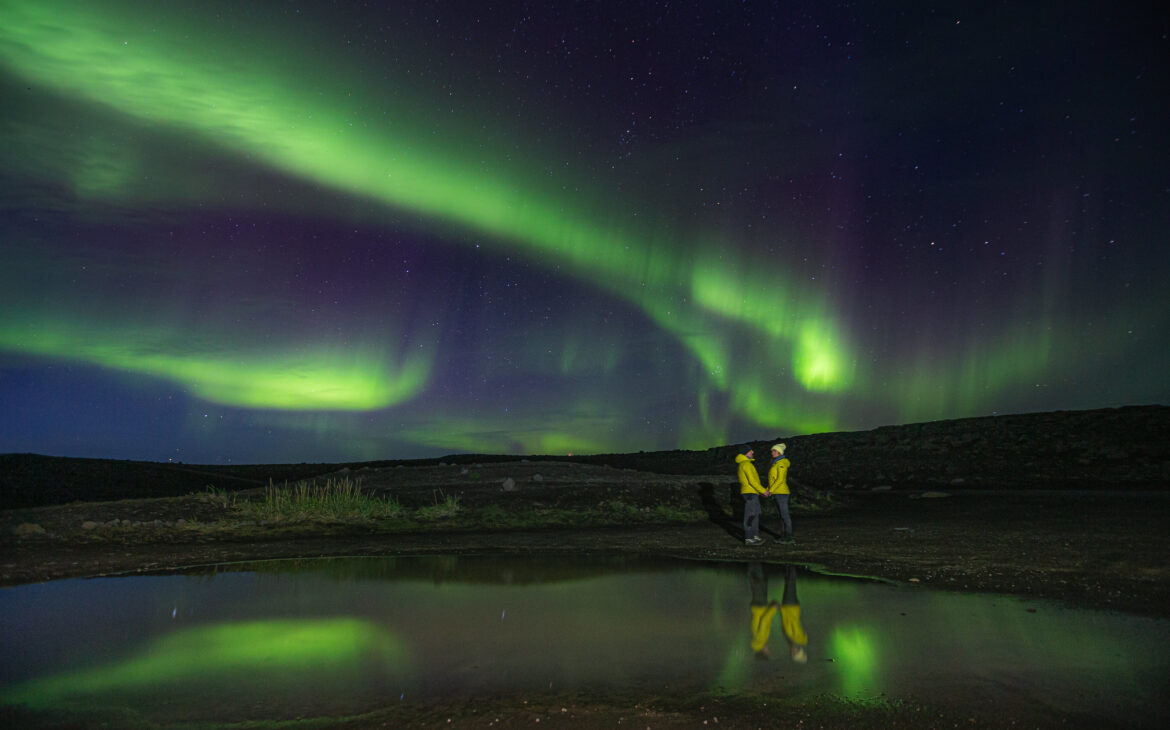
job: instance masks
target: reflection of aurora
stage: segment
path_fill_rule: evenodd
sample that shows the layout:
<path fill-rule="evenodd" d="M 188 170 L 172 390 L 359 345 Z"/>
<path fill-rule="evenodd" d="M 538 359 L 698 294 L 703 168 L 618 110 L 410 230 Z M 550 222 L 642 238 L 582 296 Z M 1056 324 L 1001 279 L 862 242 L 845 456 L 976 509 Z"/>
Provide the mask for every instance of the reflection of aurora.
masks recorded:
<path fill-rule="evenodd" d="M 869 632 L 857 626 L 838 626 L 833 632 L 829 645 L 834 655 L 834 664 L 841 677 L 841 692 L 845 697 L 876 696 L 880 689 L 877 676 L 878 662 L 877 650 Z"/>
<path fill-rule="evenodd" d="M 34 706 L 54 706 L 82 696 L 116 692 L 152 691 L 184 684 L 215 685 L 224 689 L 239 683 L 270 685 L 317 683 L 344 673 L 351 675 L 373 664 L 388 674 L 404 676 L 407 670 L 407 654 L 397 638 L 369 622 L 350 619 L 306 621 L 272 620 L 188 629 L 160 639 L 136 655 L 122 662 L 78 672 L 33 680 L 14 687 L 3 694 L 4 703 L 24 703 Z"/>
<path fill-rule="evenodd" d="M 222 23 L 202 4 L 168 4 L 166 14 L 129 1 L 38 3 L 0 0 L 0 83 L 21 98 L 0 117 L 8 142 L 0 159 L 27 209 L 56 211 L 69 223 L 57 231 L 36 226 L 5 232 L 7 306 L 0 313 L 0 349 L 36 358 L 64 359 L 177 384 L 199 401 L 253 411 L 247 422 L 333 438 L 331 447 L 384 458 L 376 433 L 388 433 L 416 447 L 440 450 L 580 452 L 649 447 L 704 447 L 762 429 L 815 432 L 874 423 L 980 414 L 1041 379 L 1076 381 L 1080 328 L 1058 316 L 1057 283 L 1013 302 L 1013 310 L 1042 313 L 1033 321 L 958 323 L 964 334 L 943 340 L 931 328 L 875 351 L 851 318 L 848 277 L 827 273 L 814 280 L 795 261 L 779 263 L 754 255 L 784 239 L 797 251 L 813 246 L 777 222 L 743 227 L 720 218 L 679 216 L 691 202 L 606 170 L 601 162 L 564 165 L 554 140 L 539 148 L 526 126 L 493 108 L 490 95 L 454 95 L 405 75 L 410 64 L 443 66 L 424 54 L 387 70 L 389 82 L 376 85 L 360 62 L 274 15 L 256 23 Z M 463 341 L 463 320 L 482 305 L 459 275 L 394 296 L 402 281 L 372 281 L 372 269 L 402 265 L 341 240 L 352 218 L 386 251 L 415 238 L 461 245 L 470 271 L 515 258 L 589 291 L 593 299 L 653 332 L 655 357 L 635 358 L 639 333 L 590 328 L 594 312 L 569 313 L 510 357 L 523 367 L 496 372 L 501 350 Z M 168 237 L 208 209 L 240 210 L 283 215 L 319 215 L 336 222 L 335 241 L 296 241 L 287 251 L 256 253 L 246 233 L 223 234 L 218 258 L 206 255 L 206 238 L 185 247 Z M 337 268 L 315 282 L 308 302 L 285 258 L 320 256 L 322 248 L 337 252 Z M 108 236 L 107 224 L 120 235 L 131 221 L 142 248 L 134 253 L 79 245 L 60 257 L 78 231 Z M 461 380 L 486 379 L 479 392 L 441 368 L 456 356 L 470 358 Z M 115 268 L 101 283 L 75 280 L 78 269 Z M 657 390 L 612 382 L 621 370 L 658 385 Z M 376 425 L 339 412 L 376 412 L 396 408 Z M 1096 350 L 1121 349 L 1125 335 L 1101 335 Z M 478 325 L 493 335 L 513 325 L 502 315 Z M 640 420 L 648 411 L 668 425 L 647 429 Z M 449 291 L 475 301 L 452 303 L 436 292 Z M 543 389 L 529 394 L 515 385 L 536 380 Z M 381 241 L 388 221 L 396 236 Z M 423 334 L 440 326 L 453 335 Z"/>
<path fill-rule="evenodd" d="M 753 657 L 749 585 L 740 566 L 636 560 L 445 556 L 441 558 L 335 559 L 224 566 L 224 573 L 55 582 L 0 591 L 0 612 L 7 630 L 0 638 L 0 656 L 36 659 L 7 662 L 0 702 L 48 706 L 123 706 L 158 719 L 186 712 L 185 701 L 204 704 L 209 692 L 220 701 L 207 715 L 223 721 L 252 717 L 259 698 L 296 696 L 296 707 L 277 699 L 283 716 L 362 712 L 400 698 L 467 698 L 613 688 L 648 695 L 669 691 L 793 699 L 830 695 L 852 702 L 889 701 L 932 695 L 941 689 L 980 706 L 1004 696 L 1028 697 L 1042 713 L 1118 711 L 1115 724 L 1147 720 L 1164 704 L 1168 668 L 1164 650 L 1170 622 L 998 596 L 945 593 L 802 573 L 799 600 L 809 639 L 807 664 L 792 663 L 782 650 L 766 662 Z M 171 634 L 175 604 L 184 615 L 222 622 Z M 144 649 L 126 649 L 126 637 L 157 636 Z M 94 607 L 80 615 L 56 609 L 77 603 Z M 120 656 L 129 650 L 131 657 L 94 666 L 94 657 Z"/>

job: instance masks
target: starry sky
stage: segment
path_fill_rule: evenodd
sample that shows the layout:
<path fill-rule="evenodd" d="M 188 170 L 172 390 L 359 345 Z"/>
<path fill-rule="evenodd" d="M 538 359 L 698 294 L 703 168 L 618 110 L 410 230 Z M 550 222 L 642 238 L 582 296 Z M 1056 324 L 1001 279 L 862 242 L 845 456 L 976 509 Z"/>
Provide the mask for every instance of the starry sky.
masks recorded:
<path fill-rule="evenodd" d="M 0 0 L 0 451 L 197 463 L 271 463 L 415 458 L 462 452 L 551 454 L 701 448 L 737 441 L 981 415 L 1170 402 L 1167 349 L 1170 204 L 1167 16 L 1152 3 L 986 2 L 958 11 L 946 3 L 702 2 L 392 2 Z"/>

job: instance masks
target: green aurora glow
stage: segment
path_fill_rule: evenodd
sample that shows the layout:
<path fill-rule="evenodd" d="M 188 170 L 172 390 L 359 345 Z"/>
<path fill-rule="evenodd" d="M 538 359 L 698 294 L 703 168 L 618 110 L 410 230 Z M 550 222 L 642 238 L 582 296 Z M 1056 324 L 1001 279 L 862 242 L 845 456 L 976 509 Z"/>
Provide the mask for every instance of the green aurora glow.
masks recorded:
<path fill-rule="evenodd" d="M 147 375 L 183 383 L 198 397 L 214 403 L 260 409 L 297 410 L 357 410 L 381 408 L 399 403 L 419 392 L 426 379 L 429 363 L 425 358 L 414 357 L 397 369 L 373 355 L 365 355 L 352 349 L 334 353 L 324 350 L 276 354 L 269 352 L 256 363 L 233 354 L 208 352 L 184 356 L 169 354 L 183 349 L 183 345 L 163 333 L 152 335 L 139 330 L 130 337 L 108 328 L 100 338 L 65 323 L 38 322 L 0 328 L 0 346 L 28 353 L 87 362 L 123 372 Z"/>
<path fill-rule="evenodd" d="M 509 121 L 490 98 L 440 100 L 434 87 L 393 67 L 377 80 L 362 63 L 289 19 L 233 29 L 215 20 L 214 6 L 175 6 L 161 14 L 137 2 L 35 2 L 0 0 L 0 66 L 22 99 L 0 118 L 11 147 L 0 155 L 8 174 L 28 183 L 30 200 L 44 192 L 43 207 L 102 212 L 120 221 L 139 205 L 173 217 L 192 207 L 262 206 L 283 214 L 306 209 L 343 223 L 439 231 L 450 243 L 524 261 L 593 289 L 602 306 L 634 307 L 651 327 L 666 335 L 681 362 L 646 376 L 664 384 L 677 377 L 673 401 L 689 410 L 671 427 L 668 446 L 707 447 L 751 428 L 803 433 L 837 430 L 857 423 L 857 410 L 904 421 L 980 414 L 991 404 L 1050 382 L 1076 383 L 1084 346 L 1077 316 L 1052 314 L 1064 295 L 1055 278 L 1038 293 L 1020 293 L 1017 310 L 1045 314 L 960 337 L 927 331 L 895 341 L 890 354 L 880 354 L 853 328 L 846 275 L 806 276 L 800 266 L 761 266 L 739 252 L 783 239 L 799 251 L 810 243 L 778 224 L 758 231 L 733 230 L 714 215 L 683 217 L 661 191 L 624 192 L 620 174 L 587 165 L 559 170 L 557 141 L 528 142 L 527 121 Z M 0 312 L 0 349 L 20 355 L 73 361 L 176 383 L 200 400 L 238 409 L 288 411 L 292 425 L 297 411 L 379 411 L 424 401 L 425 417 L 406 415 L 390 430 L 400 438 L 435 449 L 582 452 L 623 450 L 640 430 L 636 419 L 604 414 L 549 419 L 548 408 L 524 403 L 515 428 L 457 402 L 425 400 L 450 386 L 437 378 L 435 341 L 361 326 L 329 338 L 316 328 L 273 320 L 282 333 L 273 344 L 224 317 L 244 301 L 238 295 L 201 314 L 197 338 L 189 336 L 159 290 L 151 302 L 98 305 L 53 273 L 54 303 L 25 286 L 47 241 L 27 230 L 20 251 L 33 263 L 0 276 L 0 285 L 22 293 Z M 558 369 L 567 380 L 612 376 L 624 366 L 625 347 L 602 333 L 525 342 L 524 362 L 537 373 Z M 450 308 L 436 299 L 407 316 L 388 300 L 376 302 L 391 330 L 411 317 L 451 318 Z M 1164 316 L 1151 304 L 1148 313 L 1129 318 L 1156 329 Z M 94 123 L 87 131 L 60 112 L 79 110 Z M 359 439 L 367 428 L 347 432 L 338 419 L 338 440 Z M 579 395 L 555 407 L 576 414 Z M 619 394 L 590 391 L 589 396 L 618 402 Z M 291 189 L 283 198 L 265 193 L 277 185 Z M 488 377 L 493 367 L 482 358 L 474 366 Z M 1127 335 L 1113 333 L 1109 339 L 1124 349 Z M 404 44 L 403 56 L 422 51 Z"/>
<path fill-rule="evenodd" d="M 796 379 L 809 390 L 839 390 L 848 384 L 846 345 L 822 307 L 808 304 L 793 312 L 787 302 L 800 287 L 764 279 L 743 283 L 741 273 L 708 256 L 701 264 L 687 264 L 686 256 L 623 231 L 590 223 L 588 212 L 574 212 L 571 200 L 541 195 L 538 185 L 524 186 L 522 174 L 508 170 L 481 171 L 443 154 L 443 147 L 417 148 L 414 141 L 386 127 L 379 129 L 357 105 L 319 90 L 298 95 L 296 80 L 276 69 L 273 59 L 241 48 L 206 46 L 202 34 L 169 33 L 150 19 L 101 10 L 85 3 L 45 10 L 19 2 L 5 11 L 8 22 L 0 37 L 0 53 L 7 67 L 58 92 L 104 104 L 141 121 L 183 129 L 262 159 L 277 168 L 329 186 L 410 209 L 503 239 L 545 262 L 560 264 L 622 296 L 634 292 L 659 325 L 676 332 L 712 372 L 731 372 L 731 360 L 687 333 L 736 325 L 752 328 L 769 343 L 770 358 L 788 353 Z M 326 358 L 304 369 L 304 374 L 325 381 L 315 388 L 306 377 L 275 384 L 271 393 L 256 393 L 256 387 L 286 367 L 242 362 L 226 370 L 213 358 L 145 362 L 129 369 L 186 381 L 201 398 L 243 406 L 313 409 L 380 408 L 423 386 L 422 368 L 412 368 L 395 387 L 379 374 L 330 369 Z M 3 344 L 18 351 L 69 356 L 113 368 L 125 368 L 134 360 L 117 356 L 118 342 L 71 342 L 57 339 L 52 346 L 5 337 Z M 99 150 L 100 164 L 87 153 L 81 187 L 90 194 L 121 190 L 128 175 L 119 171 L 115 155 Z M 716 387 L 731 389 L 734 401 L 750 415 L 758 415 L 762 387 L 716 376 Z M 781 421 L 811 430 L 827 425 L 789 413 Z M 686 297 L 687 290 L 697 306 L 690 311 L 672 312 L 670 303 Z M 223 85 L 225 58 L 234 58 L 231 87 Z M 812 302 L 814 292 L 803 292 L 798 301 Z M 226 384 L 232 376 L 244 381 L 234 388 Z M 577 450 L 593 450 L 597 445 L 584 442 Z M 113 56 L 110 46 L 123 39 Z"/>
<path fill-rule="evenodd" d="M 547 263 L 562 265 L 622 296 L 632 293 L 661 326 L 681 334 L 696 327 L 716 332 L 724 320 L 747 327 L 791 352 L 792 372 L 808 390 L 836 390 L 848 385 L 846 343 L 832 332 L 831 317 L 815 302 L 815 295 L 792 282 L 761 279 L 744 283 L 740 272 L 709 256 L 700 264 L 688 263 L 686 256 L 625 231 L 591 223 L 592 212 L 575 210 L 571 200 L 542 195 L 538 185 L 525 185 L 523 172 L 468 165 L 444 153 L 444 146 L 418 147 L 416 140 L 375 122 L 362 106 L 319 89 L 299 93 L 295 77 L 279 70 L 275 58 L 239 47 L 208 45 L 204 39 L 215 34 L 190 33 L 189 28 L 158 28 L 152 18 L 139 17 L 123 9 L 80 3 L 50 8 L 28 3 L 7 3 L 5 28 L 0 33 L 0 56 L 8 69 L 58 92 L 111 107 L 139 121 L 181 129 L 261 159 L 277 168 L 328 186 L 420 212 L 501 239 Z M 89 152 L 78 168 L 85 179 L 78 185 L 89 194 L 121 190 L 127 175 L 118 156 L 98 148 L 96 160 Z M 309 396 L 300 407 L 381 407 L 386 401 L 375 397 L 323 403 Z M 696 346 L 695 354 L 719 371 L 730 369 L 729 358 Z M 697 308 L 673 314 L 669 308 L 688 291 Z M 193 361 L 166 368 L 169 373 L 193 373 L 205 364 Z M 738 399 L 751 402 L 757 394 L 731 382 Z M 239 399 L 238 406 L 266 405 L 262 399 Z M 92 359 L 105 366 L 120 367 L 119 359 Z M 268 376 L 262 369 L 244 377 L 259 381 Z M 792 299 L 807 303 L 790 313 Z M 104 347 L 80 348 L 84 354 Z"/>

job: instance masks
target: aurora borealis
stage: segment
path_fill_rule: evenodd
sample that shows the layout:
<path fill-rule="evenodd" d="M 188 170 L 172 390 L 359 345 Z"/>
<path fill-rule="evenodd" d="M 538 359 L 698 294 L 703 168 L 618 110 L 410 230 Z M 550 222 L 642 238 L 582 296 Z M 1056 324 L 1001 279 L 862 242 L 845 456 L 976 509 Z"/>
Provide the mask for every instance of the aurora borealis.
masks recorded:
<path fill-rule="evenodd" d="M 821 3 L 463 3 L 167 2 L 0 0 L 1 181 L 0 451 L 209 463 L 366 460 L 469 452 L 552 453 L 702 448 L 734 441 L 996 413 L 1168 403 L 1166 230 L 1170 230 L 1166 27 L 1154 8 L 1071 3 L 1054 17 L 1045 3 L 1028 2 L 955 13 L 927 4 L 825 6 Z"/>

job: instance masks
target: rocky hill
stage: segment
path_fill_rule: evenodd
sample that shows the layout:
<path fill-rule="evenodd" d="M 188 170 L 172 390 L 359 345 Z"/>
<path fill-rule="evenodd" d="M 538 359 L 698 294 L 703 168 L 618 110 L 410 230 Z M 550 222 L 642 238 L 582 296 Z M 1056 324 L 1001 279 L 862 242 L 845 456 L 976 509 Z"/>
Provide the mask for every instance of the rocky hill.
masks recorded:
<path fill-rule="evenodd" d="M 764 441 L 753 441 L 759 465 L 768 462 L 768 447 L 777 442 L 786 442 L 791 481 L 824 489 L 872 488 L 886 486 L 897 488 L 1102 489 L 1161 489 L 1170 484 L 1170 406 L 1136 406 L 1122 408 L 994 416 L 881 427 L 873 430 L 793 436 L 783 434 Z M 729 470 L 740 444 L 693 452 L 666 452 L 588 457 L 608 464 L 671 473 L 711 474 Z"/>
<path fill-rule="evenodd" d="M 824 487 L 899 485 L 1021 489 L 1025 488 L 1082 489 L 1126 488 L 1161 489 L 1170 481 L 1170 407 L 1150 406 L 1086 411 L 1044 413 L 976 418 L 877 428 L 871 431 L 790 438 L 789 452 L 807 466 L 807 478 Z"/>

